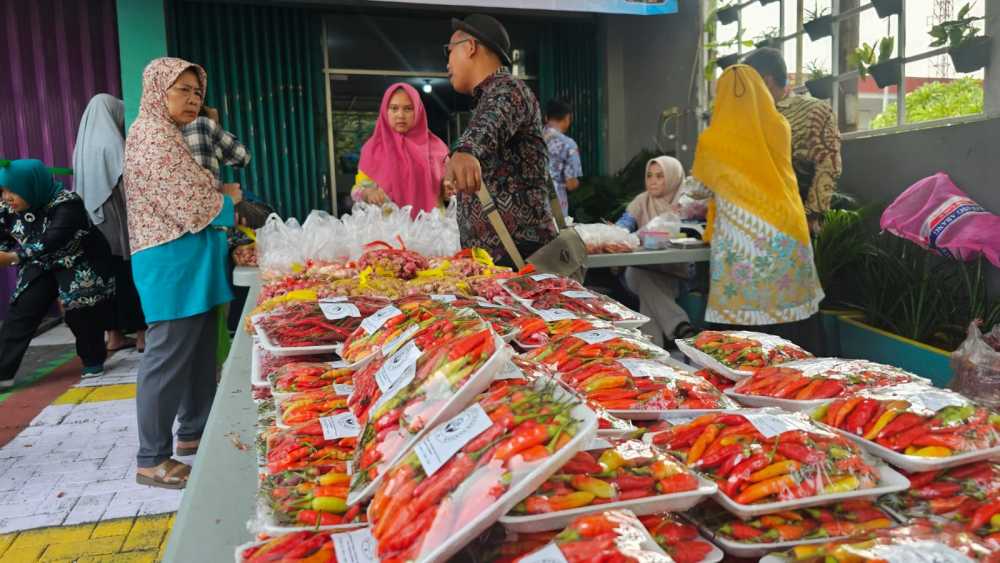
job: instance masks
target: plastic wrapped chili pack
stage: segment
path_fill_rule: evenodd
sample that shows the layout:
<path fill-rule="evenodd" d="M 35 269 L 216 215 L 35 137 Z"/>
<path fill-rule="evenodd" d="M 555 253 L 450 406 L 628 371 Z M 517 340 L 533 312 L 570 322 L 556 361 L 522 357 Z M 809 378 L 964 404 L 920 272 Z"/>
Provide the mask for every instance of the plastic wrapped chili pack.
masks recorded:
<path fill-rule="evenodd" d="M 368 515 L 381 560 L 418 561 L 445 560 L 486 528 L 594 436 L 597 425 L 592 413 L 552 382 L 538 381 L 528 384 L 506 379 L 496 381 L 462 412 L 432 430 L 386 472 L 368 508 Z"/>
<path fill-rule="evenodd" d="M 364 522 L 365 516 L 359 503 L 349 507 L 347 501 L 348 475 L 343 470 L 333 469 L 325 472 L 315 467 L 286 471 L 263 477 L 260 484 L 258 517 L 261 521 L 260 527 L 269 532 L 308 529 L 331 529 L 347 527 Z"/>
<path fill-rule="evenodd" d="M 344 297 L 335 300 L 309 301 L 293 302 L 258 316 L 255 321 L 259 334 L 261 331 L 273 345 L 286 348 L 335 344 L 342 342 L 358 327 L 363 319 L 386 305 L 386 300 L 366 297 L 348 298 Z"/>
<path fill-rule="evenodd" d="M 269 473 L 276 474 L 286 471 L 313 467 L 326 470 L 334 470 L 344 473 L 348 471 L 348 462 L 353 459 L 356 437 L 351 436 L 326 439 L 321 421 L 317 419 L 286 429 L 276 429 L 267 433 L 266 446 L 266 468 Z"/>
<path fill-rule="evenodd" d="M 757 369 L 752 376 L 737 383 L 733 388 L 734 394 L 753 395 L 793 400 L 814 400 L 835 398 L 861 390 L 886 387 L 913 382 L 927 382 L 923 378 L 898 368 L 865 360 L 854 360 L 834 358 L 818 358 L 795 361 Z"/>
<path fill-rule="evenodd" d="M 604 440 L 598 439 L 585 450 L 579 452 L 527 498 L 511 510 L 511 516 L 544 514 L 578 509 L 653 497 L 658 497 L 696 490 L 700 486 L 697 477 L 680 463 L 654 446 L 638 440 Z"/>
<path fill-rule="evenodd" d="M 355 363 L 362 361 L 379 352 L 390 353 L 419 331 L 432 325 L 443 317 L 447 317 L 456 313 L 445 304 L 423 297 L 399 300 L 378 310 L 363 320 L 358 327 L 345 341 L 341 356 L 346 362 Z"/>
<path fill-rule="evenodd" d="M 846 540 L 818 545 L 799 546 L 779 556 L 770 556 L 761 561 L 769 563 L 780 561 L 823 562 L 827 561 L 864 563 L 868 562 L 919 563 L 931 561 L 935 563 L 968 563 L 974 561 L 993 563 L 1000 561 L 1000 551 L 992 548 L 977 538 L 964 532 L 958 527 L 932 525 L 928 523 L 916 523 L 909 526 L 878 531 L 874 540 Z"/>
<path fill-rule="evenodd" d="M 572 370 L 560 372 L 560 378 L 590 401 L 607 409 L 618 416 L 631 417 L 659 417 L 663 410 L 707 410 L 736 409 L 739 405 L 723 395 L 708 382 L 679 367 L 651 360 L 618 359 L 614 360 L 596 360 Z"/>
<path fill-rule="evenodd" d="M 802 413 L 790 413 L 774 409 L 757 409 L 730 413 L 707 414 L 651 436 L 651 441 L 682 457 L 688 465 L 718 484 L 720 492 L 739 505 L 785 501 L 871 489 L 879 485 L 879 473 L 862 454 L 858 447 L 844 438 L 818 426 Z"/>
<path fill-rule="evenodd" d="M 927 518 L 949 520 L 960 524 L 968 531 L 984 537 L 1000 546 L 1000 474 L 1000 465 L 990 461 L 981 461 L 949 469 L 907 474 L 912 486 L 908 490 L 882 497 L 879 503 L 906 519 Z"/>
<path fill-rule="evenodd" d="M 258 370 L 262 378 L 266 381 L 270 381 L 271 375 L 282 366 L 293 363 L 314 362 L 321 362 L 325 363 L 330 361 L 334 358 L 332 354 L 318 354 L 302 356 L 298 355 L 294 356 L 277 356 L 269 353 L 263 349 L 257 348 L 255 352 L 259 361 Z"/>
<path fill-rule="evenodd" d="M 415 443 L 426 429 L 453 415 L 490 384 L 512 355 L 512 350 L 480 320 L 481 330 L 468 335 L 443 340 L 419 355 L 407 355 L 407 367 L 400 367 L 396 376 L 386 374 L 392 359 L 384 365 L 376 381 L 387 381 L 395 377 L 386 387 L 381 397 L 362 418 L 363 427 L 356 450 L 357 470 L 351 481 L 351 503 L 361 500 L 373 494 L 379 479 L 392 463 Z M 397 354 L 408 354 L 413 341 Z"/>
<path fill-rule="evenodd" d="M 850 397 L 838 399 L 814 411 L 813 418 L 873 443 L 889 453 L 902 454 L 919 464 L 921 460 L 930 460 L 992 450 L 1000 445 L 1000 415 L 987 409 L 952 391 L 933 388 L 918 384 L 906 384 L 888 388 L 864 391 Z M 897 462 L 895 457 L 888 461 Z"/>
<path fill-rule="evenodd" d="M 495 332 L 508 341 L 518 333 L 521 326 L 533 327 L 528 323 L 529 319 L 535 326 L 544 326 L 544 322 L 525 308 L 519 305 L 502 305 L 479 299 L 459 298 L 449 302 L 451 306 L 457 308 L 469 308 L 476 312 L 479 316 L 491 324 Z M 431 298 L 438 299 L 446 297 L 436 295 Z"/>
<path fill-rule="evenodd" d="M 270 374 L 268 378 L 274 393 L 294 393 L 315 390 L 333 385 L 352 385 L 354 370 L 348 368 L 341 362 L 296 362 L 284 365 Z M 342 395 L 350 392 L 341 391 Z"/>
<path fill-rule="evenodd" d="M 522 326 L 515 342 L 522 349 L 529 350 L 543 346 L 551 340 L 577 333 L 600 328 L 610 328 L 614 325 L 600 321 L 575 318 L 548 322 L 538 317 L 542 324 L 533 323 L 528 327 Z"/>
<path fill-rule="evenodd" d="M 755 369 L 812 357 L 812 355 L 788 340 L 772 335 L 754 332 L 734 331 L 704 331 L 693 338 L 675 341 L 679 348 L 690 358 L 704 367 L 710 368 L 734 379 L 740 379 L 751 376 Z"/>
<path fill-rule="evenodd" d="M 595 360 L 601 360 L 625 358 L 634 359 L 669 359 L 668 353 L 652 344 L 640 334 L 626 329 L 614 328 L 597 328 L 589 331 L 575 333 L 551 340 L 547 345 L 530 351 L 526 356 L 530 359 L 546 364 L 560 372 L 569 372 Z"/>
<path fill-rule="evenodd" d="M 236 563 L 336 563 L 333 540 L 329 532 L 311 532 L 303 531 L 289 534 L 280 535 L 263 542 L 255 543 L 237 548 Z"/>
<path fill-rule="evenodd" d="M 611 510 L 577 517 L 570 525 L 553 538 L 552 542 L 516 560 L 523 563 L 537 563 L 562 560 L 568 563 L 580 563 L 598 561 L 613 563 L 669 563 L 673 561 L 653 539 L 643 525 L 634 514 L 627 510 Z"/>
<path fill-rule="evenodd" d="M 519 299 L 531 301 L 546 293 L 568 291 L 586 291 L 582 285 L 571 279 L 547 273 L 541 273 L 516 276 L 501 280 L 501 285 L 511 294 Z"/>
<path fill-rule="evenodd" d="M 539 293 L 530 302 L 531 308 L 543 315 L 548 311 L 568 311 L 573 314 L 582 317 L 588 317 L 604 321 L 631 326 L 641 326 L 649 321 L 648 317 L 639 314 L 611 298 L 598 293 L 587 290 L 567 289 L 569 290 L 552 290 Z"/>
<path fill-rule="evenodd" d="M 429 269 L 428 259 L 418 253 L 406 249 L 400 240 L 401 248 L 396 248 L 383 241 L 375 241 L 365 246 L 365 251 L 360 257 L 357 262 L 359 269 L 372 268 L 375 273 L 382 277 L 394 277 L 407 280 L 416 277 L 418 271 Z"/>
<path fill-rule="evenodd" d="M 277 402 L 278 412 L 278 425 L 284 427 L 294 427 L 308 422 L 312 422 L 322 417 L 332 416 L 350 412 L 347 403 L 348 399 L 346 395 L 340 394 L 331 387 L 287 395 Z"/>

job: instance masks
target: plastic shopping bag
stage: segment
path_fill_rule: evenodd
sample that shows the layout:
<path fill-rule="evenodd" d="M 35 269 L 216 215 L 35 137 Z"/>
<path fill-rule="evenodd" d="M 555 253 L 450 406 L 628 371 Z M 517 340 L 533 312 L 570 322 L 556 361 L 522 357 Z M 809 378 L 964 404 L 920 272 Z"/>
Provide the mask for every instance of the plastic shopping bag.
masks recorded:
<path fill-rule="evenodd" d="M 967 338 L 951 357 L 951 364 L 955 374 L 952 386 L 962 394 L 976 399 L 981 404 L 995 409 L 1000 407 L 1000 324 L 996 325 L 986 336 L 980 331 L 978 321 L 970 324 Z"/>

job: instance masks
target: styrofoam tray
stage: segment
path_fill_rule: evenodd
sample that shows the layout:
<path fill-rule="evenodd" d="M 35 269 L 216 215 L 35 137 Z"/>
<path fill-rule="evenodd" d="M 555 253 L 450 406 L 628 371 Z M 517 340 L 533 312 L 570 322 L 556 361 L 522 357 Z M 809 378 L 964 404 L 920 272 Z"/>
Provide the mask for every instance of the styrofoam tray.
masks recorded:
<path fill-rule="evenodd" d="M 718 504 L 731 513 L 742 519 L 748 519 L 756 516 L 783 511 L 825 505 L 844 500 L 874 497 L 889 493 L 901 491 L 908 489 L 910 485 L 910 480 L 887 465 L 879 465 L 878 470 L 880 475 L 879 480 L 879 486 L 872 488 L 840 493 L 821 495 L 792 500 L 746 505 L 737 503 L 722 492 L 717 492 L 714 497 Z"/>
<path fill-rule="evenodd" d="M 920 472 L 947 469 L 974 462 L 990 459 L 1000 459 L 1000 446 L 992 448 L 941 458 L 927 458 L 902 454 L 871 441 L 841 429 L 830 428 L 854 442 L 874 456 L 878 457 L 891 464 L 908 472 Z"/>
<path fill-rule="evenodd" d="M 260 348 L 256 337 L 253 337 L 253 340 L 251 348 L 251 385 L 255 387 L 271 387 L 270 383 L 261 371 L 261 367 Z"/>
<path fill-rule="evenodd" d="M 395 457 L 380 464 L 383 471 L 377 476 L 360 491 L 349 494 L 349 504 L 356 502 L 363 502 L 371 497 L 384 475 L 384 471 L 407 454 L 414 444 L 439 423 L 453 417 L 470 405 L 476 396 L 487 389 L 497 375 L 502 372 L 506 363 L 510 361 L 513 355 L 513 350 L 503 342 L 499 336 L 493 333 L 494 343 L 496 350 L 493 356 L 475 373 L 464 384 L 448 401 L 436 415 L 428 419 L 420 432 L 408 440 L 408 444 L 401 448 Z M 360 456 L 362 444 L 359 438 L 355 457 Z M 365 430 L 370 423 L 370 419 L 361 430 L 359 437 L 364 436 Z"/>
<path fill-rule="evenodd" d="M 608 413 L 619 418 L 631 420 L 659 420 L 663 419 L 665 415 L 671 415 L 679 417 L 697 417 L 705 414 L 727 412 L 735 412 L 741 409 L 738 405 L 728 409 L 697 409 L 645 410 L 609 410 Z"/>
<path fill-rule="evenodd" d="M 714 358 L 707 354 L 690 345 L 682 339 L 675 339 L 675 343 L 680 351 L 684 353 L 686 356 L 701 367 L 710 369 L 729 379 L 737 382 L 751 376 L 753 372 L 737 370 L 726 366 Z"/>
<path fill-rule="evenodd" d="M 712 546 L 712 550 L 699 563 L 719 563 L 724 558 L 725 554 L 719 547 L 703 536 L 699 538 Z"/>
<path fill-rule="evenodd" d="M 281 525 L 276 522 L 274 518 L 274 514 L 270 507 L 266 498 L 262 495 L 258 498 L 257 507 L 257 519 L 252 526 L 255 532 L 273 535 L 292 533 L 303 531 L 347 531 L 367 527 L 367 523 L 352 523 L 335 525 L 305 526 L 291 526 Z"/>
<path fill-rule="evenodd" d="M 735 400 L 745 406 L 750 407 L 777 407 L 787 411 L 795 412 L 802 411 L 811 411 L 828 402 L 834 400 L 833 398 L 827 399 L 801 400 L 783 399 L 772 397 L 737 393 L 731 388 L 723 391 L 724 394 Z"/>
<path fill-rule="evenodd" d="M 459 552 L 464 546 L 477 537 L 519 502 L 528 496 L 544 483 L 553 472 L 566 463 L 579 451 L 587 446 L 596 435 L 597 419 L 596 414 L 581 402 L 571 411 L 573 417 L 581 422 L 578 432 L 566 446 L 556 451 L 547 459 L 540 462 L 515 483 L 498 499 L 481 512 L 470 522 L 452 535 L 449 539 L 421 557 L 421 561 L 445 561 Z M 568 400 L 572 396 L 557 385 L 554 392 L 562 400 Z M 535 385 L 544 385 L 548 382 L 547 378 L 539 378 Z M 467 406 L 470 401 L 465 401 L 462 406 Z"/>
<path fill-rule="evenodd" d="M 235 563 L 244 563 L 245 560 L 240 557 L 243 551 L 248 548 L 265 544 L 265 541 L 250 541 L 235 547 L 234 552 L 234 559 Z M 368 526 L 367 524 L 354 524 L 354 529 L 360 529 Z M 310 528 L 305 531 L 316 531 L 324 529 L 321 527 L 319 528 Z M 352 531 L 352 529 L 348 529 L 346 530 L 338 530 L 341 531 Z"/>
<path fill-rule="evenodd" d="M 316 354 L 326 354 L 336 352 L 337 345 L 308 346 L 298 347 L 281 347 L 274 344 L 269 340 L 264 330 L 257 330 L 257 336 L 260 346 L 269 353 L 275 356 L 292 356 Z"/>
<path fill-rule="evenodd" d="M 757 544 L 736 542 L 724 537 L 718 536 L 705 526 L 696 523 L 703 537 L 707 538 L 728 554 L 740 558 L 759 558 L 771 553 L 784 551 L 802 545 L 821 544 L 850 538 L 848 536 L 839 536 L 823 538 L 817 538 L 784 542 L 764 543 Z"/>
<path fill-rule="evenodd" d="M 640 516 L 664 512 L 681 512 L 691 508 L 717 492 L 717 485 L 698 476 L 699 487 L 692 491 L 599 504 L 556 512 L 533 515 L 519 516 L 506 515 L 500 518 L 500 523 L 509 530 L 521 533 L 532 533 L 551 530 L 559 530 L 564 528 L 575 518 L 580 515 L 617 509 L 627 509 Z"/>

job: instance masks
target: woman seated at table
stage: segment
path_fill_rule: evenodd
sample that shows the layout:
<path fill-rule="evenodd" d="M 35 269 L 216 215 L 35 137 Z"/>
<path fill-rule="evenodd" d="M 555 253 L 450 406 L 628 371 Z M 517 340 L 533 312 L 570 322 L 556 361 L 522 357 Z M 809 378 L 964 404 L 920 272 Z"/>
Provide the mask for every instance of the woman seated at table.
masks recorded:
<path fill-rule="evenodd" d="M 715 194 L 709 208 L 707 238 L 711 237 L 710 288 L 705 320 L 722 328 L 741 328 L 783 336 L 818 355 L 822 353 L 823 335 L 817 307 L 824 296 L 818 280 L 807 222 L 791 161 L 789 124 L 775 109 L 774 101 L 758 73 L 747 65 L 734 65 L 725 71 L 718 82 L 712 122 L 699 138 L 692 174 Z"/>
<path fill-rule="evenodd" d="M 679 291 L 679 280 L 688 278 L 688 264 L 671 264 L 671 265 L 628 267 L 625 273 L 626 286 L 638 296 L 640 301 L 640 313 L 652 320 L 640 329 L 659 346 L 663 346 L 664 335 L 674 338 L 685 338 L 695 333 L 686 313 L 675 301 Z M 629 205 L 617 224 L 631 232 L 641 229 L 654 218 L 665 213 L 679 213 L 680 186 L 684 179 L 683 165 L 676 159 L 666 155 L 649 160 L 646 167 L 645 184 L 646 191 L 638 195 Z"/>
<path fill-rule="evenodd" d="M 448 151 L 446 144 L 429 130 L 425 109 L 416 90 L 407 83 L 396 83 L 389 87 L 383 97 L 380 114 L 373 135 L 363 146 L 355 185 L 352 189 L 352 199 L 378 205 L 390 202 L 400 206 L 410 205 L 415 216 L 420 210 L 431 211 L 450 195 L 443 192 L 444 167 Z"/>

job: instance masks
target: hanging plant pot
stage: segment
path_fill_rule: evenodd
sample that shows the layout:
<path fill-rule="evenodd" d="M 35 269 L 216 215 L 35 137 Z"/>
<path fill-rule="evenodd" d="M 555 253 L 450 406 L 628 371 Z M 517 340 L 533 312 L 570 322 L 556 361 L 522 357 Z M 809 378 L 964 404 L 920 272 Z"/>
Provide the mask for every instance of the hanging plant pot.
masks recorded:
<path fill-rule="evenodd" d="M 781 49 L 782 41 L 777 38 L 768 38 L 756 43 L 755 44 L 755 48 L 759 49 L 762 48 L 770 48 Z"/>
<path fill-rule="evenodd" d="M 727 25 L 735 22 L 738 18 L 739 8 L 735 6 L 730 6 L 717 11 L 716 16 L 719 22 L 723 25 Z"/>
<path fill-rule="evenodd" d="M 803 26 L 811 41 L 815 41 L 832 35 L 832 29 L 833 19 L 832 15 L 825 15 L 805 23 Z"/>
<path fill-rule="evenodd" d="M 957 47 L 950 48 L 948 52 L 950 56 L 956 71 L 960 73 L 969 73 L 983 68 L 989 63 L 991 43 L 991 38 L 987 36 L 980 36 L 968 40 Z"/>
<path fill-rule="evenodd" d="M 759 0 L 760 4 L 760 5 L 765 6 L 767 5 L 775 2 L 779 0 Z"/>
<path fill-rule="evenodd" d="M 892 59 L 882 63 L 875 64 L 869 67 L 868 72 L 869 72 L 879 88 L 884 88 L 893 85 L 898 85 L 900 77 L 901 59 Z"/>
<path fill-rule="evenodd" d="M 812 97 L 819 99 L 828 99 L 832 98 L 833 90 L 834 86 L 837 84 L 836 77 L 829 75 L 823 77 L 806 81 L 805 85 Z"/>
<path fill-rule="evenodd" d="M 897 15 L 901 13 L 903 0 L 871 0 L 871 2 L 874 6 L 877 14 L 879 18 L 885 18 L 891 15 Z"/>
<path fill-rule="evenodd" d="M 719 68 L 723 70 L 738 63 L 740 58 L 740 54 L 736 53 L 717 58 L 716 63 Z"/>

